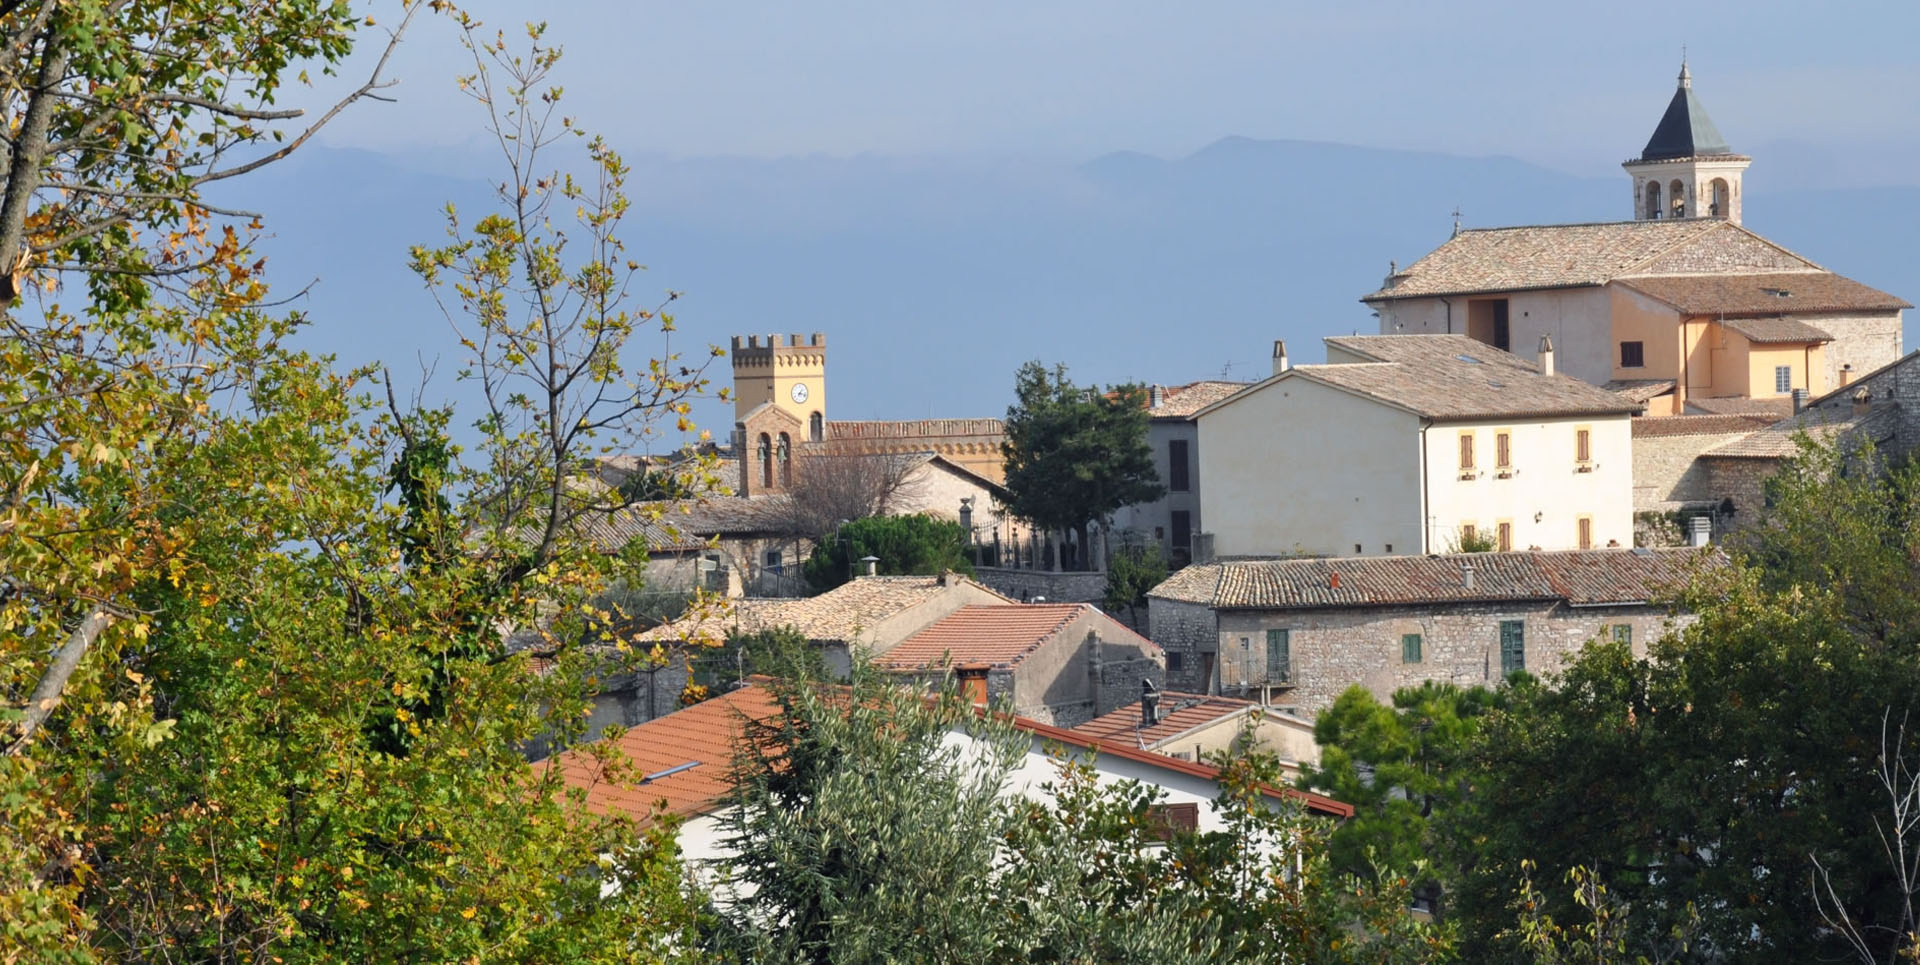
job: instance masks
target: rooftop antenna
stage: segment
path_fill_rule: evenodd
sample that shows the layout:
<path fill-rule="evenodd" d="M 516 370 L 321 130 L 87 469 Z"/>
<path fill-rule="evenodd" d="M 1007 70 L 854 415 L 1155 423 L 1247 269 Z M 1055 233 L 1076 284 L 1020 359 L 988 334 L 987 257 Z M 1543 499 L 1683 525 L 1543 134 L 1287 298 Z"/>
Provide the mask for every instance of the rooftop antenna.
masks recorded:
<path fill-rule="evenodd" d="M 1453 220 L 1452 231 L 1453 236 L 1457 236 L 1461 230 L 1461 221 L 1462 213 L 1458 204 L 1456 204 L 1451 211 L 1451 216 Z"/>
<path fill-rule="evenodd" d="M 1222 367 L 1220 377 L 1222 381 L 1228 380 L 1233 361 L 1229 360 Z"/>

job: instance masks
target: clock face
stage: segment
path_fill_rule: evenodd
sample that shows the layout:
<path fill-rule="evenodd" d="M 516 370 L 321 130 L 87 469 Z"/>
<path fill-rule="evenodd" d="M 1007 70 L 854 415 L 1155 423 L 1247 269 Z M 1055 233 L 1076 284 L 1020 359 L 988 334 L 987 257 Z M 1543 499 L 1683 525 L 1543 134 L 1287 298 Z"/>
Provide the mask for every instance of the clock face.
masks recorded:
<path fill-rule="evenodd" d="M 795 383 L 791 388 L 790 394 L 792 399 L 795 403 L 802 403 L 806 402 L 809 396 L 809 391 L 808 386 L 804 383 Z"/>

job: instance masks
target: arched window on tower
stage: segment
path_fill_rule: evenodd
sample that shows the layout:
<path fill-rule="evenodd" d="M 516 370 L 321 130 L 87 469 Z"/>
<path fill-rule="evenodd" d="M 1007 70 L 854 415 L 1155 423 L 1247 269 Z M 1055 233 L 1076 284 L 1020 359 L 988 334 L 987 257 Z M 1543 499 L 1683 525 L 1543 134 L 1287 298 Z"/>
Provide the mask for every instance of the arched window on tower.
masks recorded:
<path fill-rule="evenodd" d="M 1669 205 L 1670 213 L 1669 217 L 1678 219 L 1686 217 L 1687 199 L 1686 185 L 1681 181 L 1676 179 L 1669 184 Z"/>
<path fill-rule="evenodd" d="M 1710 211 L 1711 217 L 1722 219 L 1728 218 L 1730 214 L 1730 190 L 1727 180 L 1716 178 L 1711 182 L 1712 202 Z"/>
<path fill-rule="evenodd" d="M 816 411 L 811 414 L 809 422 L 809 431 L 810 439 L 816 442 L 823 441 L 824 435 L 824 421 L 822 412 Z"/>
<path fill-rule="evenodd" d="M 1645 217 L 1649 220 L 1656 220 L 1662 217 L 1663 212 L 1661 184 L 1656 181 L 1649 181 L 1645 189 Z"/>
<path fill-rule="evenodd" d="M 792 452 L 790 436 L 783 431 L 779 436 L 778 447 L 778 457 L 780 466 L 781 486 L 790 488 L 792 484 Z"/>
<path fill-rule="evenodd" d="M 758 456 L 761 466 L 762 487 L 769 489 L 773 487 L 773 476 L 772 445 L 770 436 L 765 433 L 761 433 L 758 440 Z"/>

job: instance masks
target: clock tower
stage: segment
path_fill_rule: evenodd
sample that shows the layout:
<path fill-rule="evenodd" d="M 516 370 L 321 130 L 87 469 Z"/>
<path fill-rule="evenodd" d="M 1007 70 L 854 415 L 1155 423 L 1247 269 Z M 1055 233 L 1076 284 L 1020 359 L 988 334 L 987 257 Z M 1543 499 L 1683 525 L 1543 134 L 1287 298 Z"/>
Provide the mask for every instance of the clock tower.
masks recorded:
<path fill-rule="evenodd" d="M 825 396 L 825 335 L 815 332 L 807 340 L 800 335 L 733 336 L 731 349 L 736 422 L 744 420 L 748 413 L 762 405 L 770 405 L 790 415 L 805 427 L 805 439 L 819 441 L 824 431 Z"/>

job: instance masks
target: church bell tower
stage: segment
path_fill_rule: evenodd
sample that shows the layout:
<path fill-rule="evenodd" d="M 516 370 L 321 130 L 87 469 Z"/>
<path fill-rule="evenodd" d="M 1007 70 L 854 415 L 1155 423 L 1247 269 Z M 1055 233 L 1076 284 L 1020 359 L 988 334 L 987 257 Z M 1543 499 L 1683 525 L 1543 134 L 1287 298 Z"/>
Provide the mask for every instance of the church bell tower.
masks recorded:
<path fill-rule="evenodd" d="M 1752 159 L 1733 152 L 1706 113 L 1692 87 L 1690 71 L 1683 60 L 1675 94 L 1640 156 L 1623 164 L 1633 183 L 1633 220 L 1712 218 L 1741 223 L 1742 175 Z"/>

